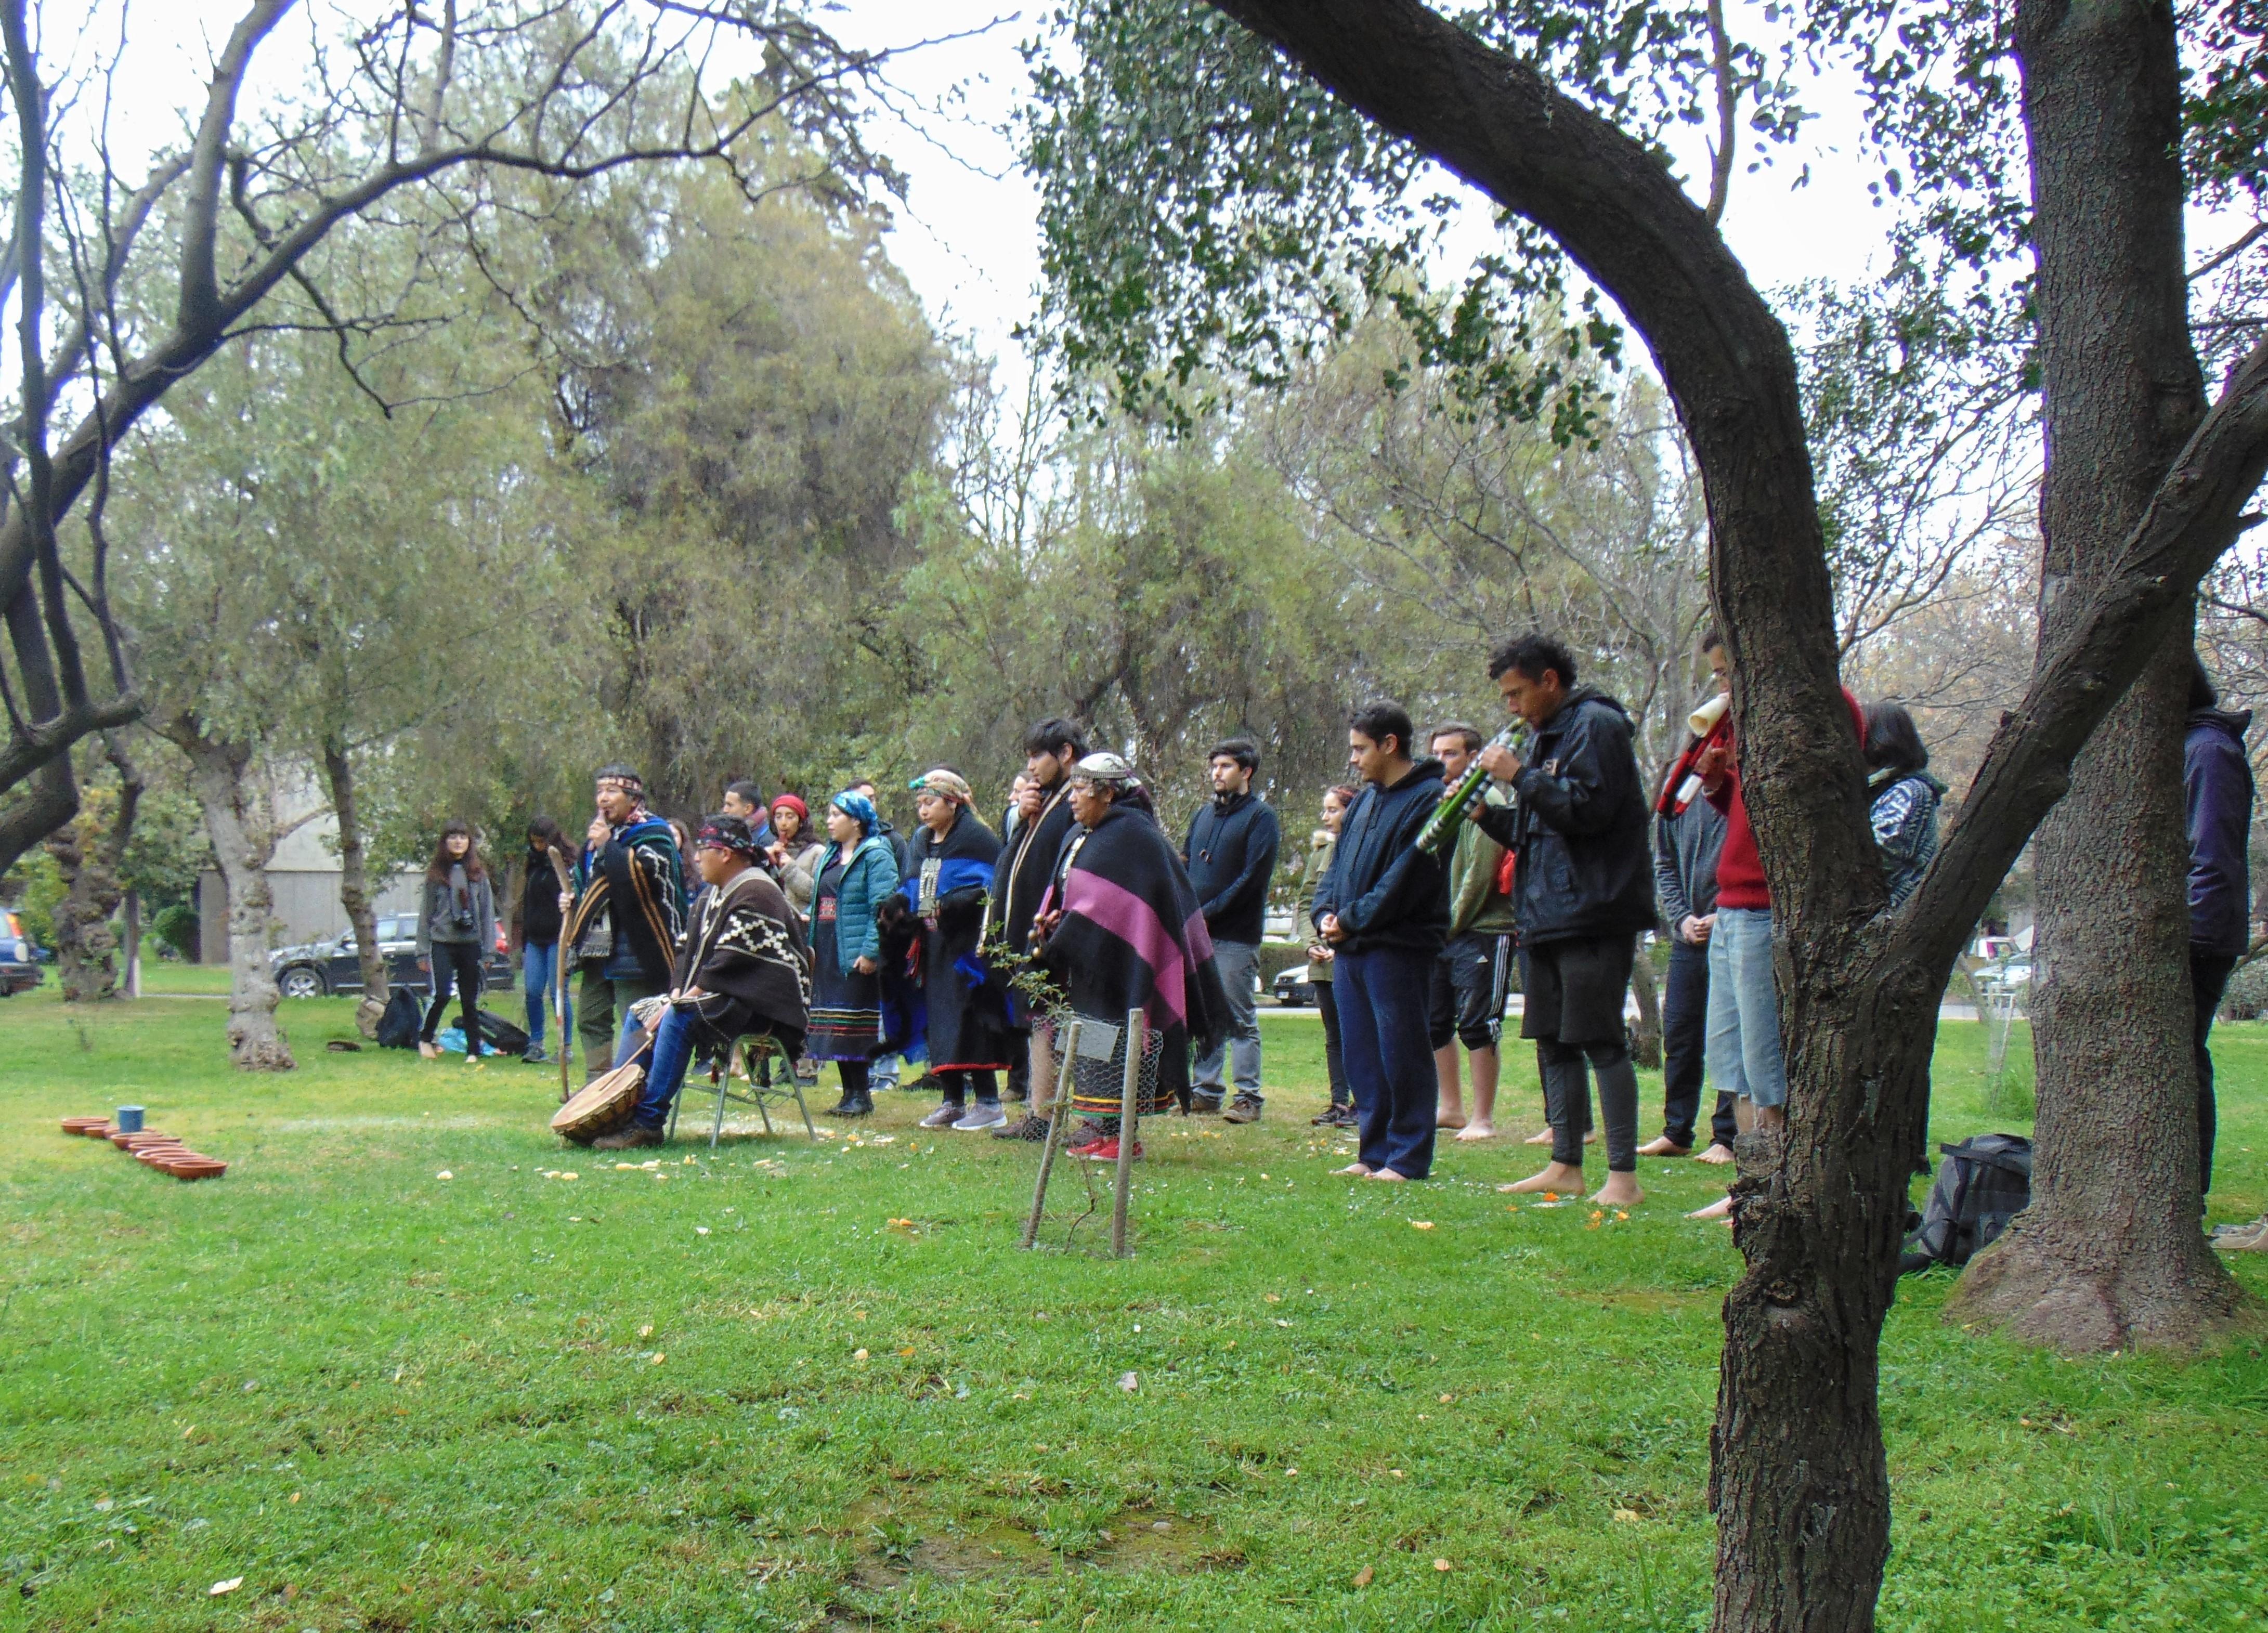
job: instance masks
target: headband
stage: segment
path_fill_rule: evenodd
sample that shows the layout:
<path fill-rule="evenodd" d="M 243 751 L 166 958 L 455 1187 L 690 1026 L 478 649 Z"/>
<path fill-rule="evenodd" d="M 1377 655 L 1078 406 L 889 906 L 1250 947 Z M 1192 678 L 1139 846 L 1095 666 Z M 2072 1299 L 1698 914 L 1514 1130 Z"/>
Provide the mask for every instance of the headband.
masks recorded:
<path fill-rule="evenodd" d="M 963 804 L 973 804 L 973 791 L 968 782 L 959 775 L 948 769 L 938 768 L 908 783 L 909 790 L 929 792 L 945 797 Z"/>
<path fill-rule="evenodd" d="M 879 816 L 873 803 L 865 796 L 850 791 L 845 791 L 834 796 L 830 803 L 833 807 L 844 813 L 859 823 L 863 830 L 871 835 L 878 822 Z"/>
<path fill-rule="evenodd" d="M 762 848 L 758 844 L 746 820 L 739 816 L 720 813 L 707 817 L 699 833 L 696 848 L 715 848 L 747 858 L 753 858 L 762 854 Z"/>

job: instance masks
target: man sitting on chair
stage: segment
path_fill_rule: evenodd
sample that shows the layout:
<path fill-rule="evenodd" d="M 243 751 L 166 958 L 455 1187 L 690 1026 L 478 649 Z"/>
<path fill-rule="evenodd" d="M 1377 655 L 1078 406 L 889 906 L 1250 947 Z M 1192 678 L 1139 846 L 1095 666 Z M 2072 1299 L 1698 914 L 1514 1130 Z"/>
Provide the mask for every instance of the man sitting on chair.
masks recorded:
<path fill-rule="evenodd" d="M 645 1026 L 650 1054 L 644 1090 L 629 1126 L 592 1142 L 595 1150 L 622 1150 L 662 1144 L 673 1103 L 695 1054 L 724 1051 L 738 1038 L 766 1035 L 779 1041 L 791 1060 L 800 1051 L 810 998 L 810 958 L 802 927 L 779 885 L 759 862 L 764 853 L 744 818 L 722 813 L 707 819 L 696 841 L 696 863 L 705 887 L 695 900 L 666 996 L 641 1001 L 633 1010 Z"/>

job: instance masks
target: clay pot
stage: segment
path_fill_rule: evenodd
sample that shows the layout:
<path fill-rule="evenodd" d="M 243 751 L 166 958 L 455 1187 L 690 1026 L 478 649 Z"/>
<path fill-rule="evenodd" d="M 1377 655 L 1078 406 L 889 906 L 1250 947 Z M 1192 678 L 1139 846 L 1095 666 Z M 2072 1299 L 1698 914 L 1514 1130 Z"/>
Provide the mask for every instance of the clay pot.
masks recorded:
<path fill-rule="evenodd" d="M 217 1159 L 197 1159 L 193 1160 L 178 1159 L 166 1166 L 166 1171 L 185 1181 L 219 1177 L 225 1173 L 228 1164 Z"/>
<path fill-rule="evenodd" d="M 137 1160 L 149 1165 L 160 1166 L 182 1158 L 195 1155 L 179 1144 L 147 1146 L 133 1153 Z"/>
<path fill-rule="evenodd" d="M 99 1116 L 75 1116 L 63 1119 L 61 1124 L 63 1133 L 76 1136 L 93 1135 L 99 1130 L 107 1131 L 110 1126 L 107 1119 Z"/>

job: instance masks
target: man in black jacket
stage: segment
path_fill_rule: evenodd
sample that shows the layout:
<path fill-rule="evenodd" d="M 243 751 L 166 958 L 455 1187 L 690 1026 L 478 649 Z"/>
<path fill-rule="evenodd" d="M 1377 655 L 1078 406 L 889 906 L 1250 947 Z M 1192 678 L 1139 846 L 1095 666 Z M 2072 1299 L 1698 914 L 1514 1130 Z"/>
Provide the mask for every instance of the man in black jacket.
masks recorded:
<path fill-rule="evenodd" d="M 1554 1144 L 1552 1162 L 1516 1188 L 1566 1192 L 1580 1189 L 1589 1101 L 1584 1060 L 1596 1075 L 1608 1153 L 1609 1181 L 1592 1200 L 1604 1205 L 1631 1206 L 1644 1195 L 1636 1181 L 1637 1081 L 1624 1019 L 1624 1000 L 1634 963 L 1635 935 L 1655 923 L 1646 800 L 1632 747 L 1631 721 L 1619 702 L 1576 681 L 1575 662 L 1563 644 L 1539 633 L 1508 639 L 1492 652 L 1488 668 L 1510 709 L 1535 729 L 1524 754 L 1491 746 L 1479 758 L 1491 775 L 1512 783 L 1516 803 L 1508 811 L 1480 807 L 1474 818 L 1487 834 L 1516 852 L 1515 909 L 1521 929 L 1524 1037 L 1535 1040 Z"/>
<path fill-rule="evenodd" d="M 1259 760 L 1257 747 L 1247 739 L 1231 739 L 1214 747 L 1207 757 L 1214 798 L 1194 816 L 1181 853 L 1213 942 L 1213 960 L 1228 997 L 1231 1033 L 1196 1063 L 1191 1095 L 1192 1111 L 1219 1112 L 1225 1092 L 1224 1067 L 1233 1065 L 1236 1093 L 1224 1115 L 1228 1122 L 1256 1122 L 1263 1107 L 1261 1036 L 1256 1019 L 1256 975 L 1265 906 L 1281 837 L 1277 814 L 1250 791 Z"/>
<path fill-rule="evenodd" d="M 1381 1181 L 1425 1179 L 1432 1158 L 1439 1091 L 1428 1029 L 1428 998 L 1433 961 L 1445 943 L 1449 916 L 1447 871 L 1440 858 L 1416 848 L 1415 840 L 1444 794 L 1439 761 L 1410 758 L 1411 722 L 1400 705 L 1381 701 L 1357 710 L 1349 720 L 1350 766 L 1366 785 L 1347 814 L 1331 865 L 1318 887 L 1312 909 L 1318 930 L 1333 946 L 1344 1064 L 1359 1114 L 1359 1159 L 1339 1173 Z"/>

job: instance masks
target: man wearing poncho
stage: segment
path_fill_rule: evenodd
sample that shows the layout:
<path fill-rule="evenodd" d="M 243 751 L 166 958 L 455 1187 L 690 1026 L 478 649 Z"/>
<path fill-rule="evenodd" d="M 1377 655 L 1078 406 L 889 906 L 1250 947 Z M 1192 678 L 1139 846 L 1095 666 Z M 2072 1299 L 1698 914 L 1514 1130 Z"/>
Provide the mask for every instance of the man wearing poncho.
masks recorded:
<path fill-rule="evenodd" d="M 726 813 L 708 818 L 696 842 L 696 860 L 705 887 L 694 903 L 687 933 L 676 954 L 666 994 L 642 1001 L 633 1012 L 652 1051 L 643 1094 L 629 1127 L 593 1142 L 597 1150 L 617 1150 L 661 1144 L 671 1107 L 695 1055 L 720 1053 L 741 1037 L 769 1035 L 792 1060 L 801 1049 L 810 1000 L 810 960 L 799 918 L 763 862 L 764 851 L 745 819 Z"/>
<path fill-rule="evenodd" d="M 1069 797 L 1079 826 L 1063 847 L 1046 901 L 1034 925 L 1040 961 L 1076 1016 L 1123 1028 L 1129 1011 L 1142 1010 L 1159 1063 L 1155 1083 L 1138 1108 L 1144 1114 L 1161 1110 L 1170 1100 L 1189 1107 L 1191 1058 L 1226 1033 L 1229 1012 L 1201 910 L 1178 854 L 1150 812 L 1146 791 L 1126 762 L 1116 754 L 1094 754 L 1081 760 L 1071 775 Z M 1101 1161 L 1116 1161 L 1120 1083 L 1067 1070 L 1073 1108 L 1094 1119 L 1094 1131 L 1072 1151 Z"/>
<path fill-rule="evenodd" d="M 567 916 L 562 947 L 570 949 L 581 971 L 578 1019 L 587 1081 L 603 1074 L 637 1046 L 628 1013 L 633 1004 L 667 990 L 676 947 L 684 930 L 686 898 L 682 858 L 670 825 L 646 808 L 642 778 L 626 764 L 603 766 L 594 778 L 596 813 L 574 872 L 575 894 L 562 904 Z M 615 1035 L 619 1017 L 622 1041 Z"/>

